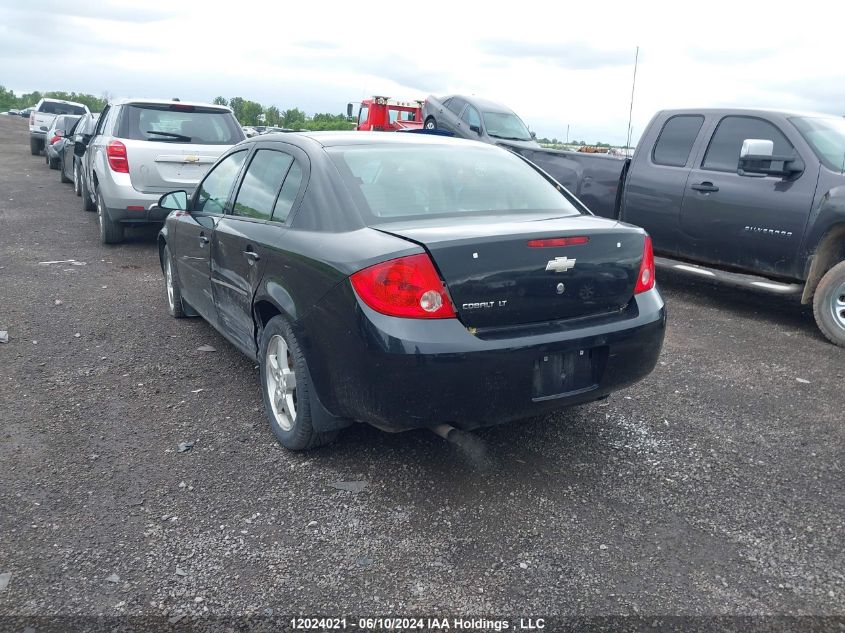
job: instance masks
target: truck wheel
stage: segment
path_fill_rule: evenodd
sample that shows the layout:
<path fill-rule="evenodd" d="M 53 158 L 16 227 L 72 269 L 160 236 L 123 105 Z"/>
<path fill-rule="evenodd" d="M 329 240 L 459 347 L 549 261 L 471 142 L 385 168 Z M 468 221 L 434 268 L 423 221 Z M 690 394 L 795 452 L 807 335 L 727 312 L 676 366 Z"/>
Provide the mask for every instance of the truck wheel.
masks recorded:
<path fill-rule="evenodd" d="M 435 118 L 430 116 L 425 121 L 424 127 L 428 130 L 432 130 L 437 129 L 437 126 Z"/>
<path fill-rule="evenodd" d="M 276 316 L 269 321 L 262 331 L 259 346 L 259 363 L 264 405 L 273 432 L 281 444 L 290 450 L 297 451 L 312 449 L 332 441 L 338 432 L 316 432 L 312 425 L 310 405 L 311 389 L 308 379 L 307 364 L 297 339 L 290 325 L 283 316 Z"/>
<path fill-rule="evenodd" d="M 124 237 L 124 227 L 120 224 L 110 219 L 107 209 L 103 200 L 102 194 L 98 191 L 97 196 L 97 208 L 100 239 L 102 244 L 113 244 L 120 243 Z"/>
<path fill-rule="evenodd" d="M 32 137 L 30 139 L 30 144 L 31 154 L 36 156 L 40 154 L 41 150 L 41 145 L 40 140 Z"/>
<path fill-rule="evenodd" d="M 80 181 L 80 193 L 82 200 L 82 207 L 84 211 L 92 212 L 96 210 L 96 206 L 93 202 L 85 180 L 82 174 L 77 171 L 78 177 Z"/>
<path fill-rule="evenodd" d="M 845 260 L 832 268 L 822 277 L 814 293 L 813 309 L 816 322 L 822 333 L 833 343 L 839 346 L 845 347 Z"/>

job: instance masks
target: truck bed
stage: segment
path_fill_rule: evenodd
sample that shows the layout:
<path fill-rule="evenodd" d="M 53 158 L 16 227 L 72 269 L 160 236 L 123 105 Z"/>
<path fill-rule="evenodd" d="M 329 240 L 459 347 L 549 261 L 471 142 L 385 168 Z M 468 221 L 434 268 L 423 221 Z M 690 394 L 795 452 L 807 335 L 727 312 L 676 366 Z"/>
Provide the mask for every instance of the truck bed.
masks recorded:
<path fill-rule="evenodd" d="M 629 160 L 623 157 L 616 157 L 603 154 L 593 154 L 551 149 L 529 149 L 512 146 L 502 143 L 502 145 L 523 156 L 537 165 L 564 186 L 580 200 L 596 215 L 609 218 L 616 218 L 618 214 L 618 197 L 626 168 Z"/>

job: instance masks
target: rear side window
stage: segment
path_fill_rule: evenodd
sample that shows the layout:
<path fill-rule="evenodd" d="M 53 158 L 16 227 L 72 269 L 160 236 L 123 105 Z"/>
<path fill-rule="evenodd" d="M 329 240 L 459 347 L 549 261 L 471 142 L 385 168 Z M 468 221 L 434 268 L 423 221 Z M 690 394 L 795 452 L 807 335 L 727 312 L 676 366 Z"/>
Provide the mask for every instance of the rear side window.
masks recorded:
<path fill-rule="evenodd" d="M 655 164 L 681 167 L 686 165 L 693 146 L 704 121 L 704 117 L 699 115 L 678 115 L 670 118 L 664 125 L 653 151 L 652 159 Z"/>
<path fill-rule="evenodd" d="M 185 105 L 175 104 L 132 104 L 124 106 L 118 131 L 116 135 L 121 138 L 127 139 L 186 144 L 219 145 L 233 145 L 244 139 L 244 134 L 231 113 L 223 110 Z"/>
<path fill-rule="evenodd" d="M 47 101 L 47 102 L 42 103 L 38 110 L 38 112 L 50 114 L 65 114 L 82 115 L 86 113 L 86 111 L 84 107 L 76 105 L 61 103 Z"/>
<path fill-rule="evenodd" d="M 259 149 L 254 156 L 247 169 L 234 204 L 233 213 L 235 215 L 263 220 L 270 220 L 273 212 L 275 202 L 282 183 L 293 161 L 293 157 L 288 154 L 279 151 L 264 149 Z"/>
<path fill-rule="evenodd" d="M 272 218 L 274 221 L 285 222 L 291 210 L 301 185 L 302 179 L 302 170 L 298 162 L 294 161 L 289 170 L 275 205 Z"/>
<path fill-rule="evenodd" d="M 463 114 L 462 119 L 470 126 L 476 126 L 481 127 L 481 118 L 479 113 L 473 106 L 468 106 Z"/>
<path fill-rule="evenodd" d="M 783 134 L 777 127 L 765 120 L 753 117 L 743 116 L 728 116 L 721 120 L 710 142 L 702 165 L 703 169 L 718 171 L 737 171 L 740 151 L 744 140 L 749 139 L 764 139 L 774 141 L 773 154 L 779 156 L 793 155 L 793 147 Z"/>
<path fill-rule="evenodd" d="M 445 106 L 456 115 L 460 115 L 461 111 L 466 103 L 462 98 L 453 97 Z"/>
<path fill-rule="evenodd" d="M 466 214 L 550 212 L 557 216 L 579 215 L 579 211 L 548 181 L 522 159 L 504 150 L 468 145 L 396 146 L 337 147 L 328 150 L 348 188 L 372 221 L 379 222 L 391 219 L 461 216 Z"/>

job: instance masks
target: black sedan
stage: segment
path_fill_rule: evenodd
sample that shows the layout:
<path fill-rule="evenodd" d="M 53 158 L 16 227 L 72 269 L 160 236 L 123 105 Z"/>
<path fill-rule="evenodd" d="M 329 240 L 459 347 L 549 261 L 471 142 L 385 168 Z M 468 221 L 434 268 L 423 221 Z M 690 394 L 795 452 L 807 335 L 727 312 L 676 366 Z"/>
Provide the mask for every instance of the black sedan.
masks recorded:
<path fill-rule="evenodd" d="M 72 182 L 77 196 L 81 196 L 81 184 L 84 178 L 82 171 L 84 169 L 80 154 L 84 153 L 86 143 L 93 133 L 100 115 L 96 113 L 86 113 L 79 118 L 71 129 L 67 132 L 65 142 L 60 153 L 60 177 L 62 182 Z"/>
<path fill-rule="evenodd" d="M 601 398 L 648 375 L 657 362 L 665 331 L 665 307 L 655 284 L 651 240 L 642 229 L 593 216 L 579 201 L 528 161 L 496 146 L 436 136 L 347 132 L 258 136 L 236 145 L 218 160 L 190 198 L 183 191 L 164 195 L 158 204 L 171 212 L 158 239 L 170 313 L 176 317 L 200 314 L 245 354 L 259 362 L 264 402 L 273 431 L 284 446 L 298 451 L 332 440 L 339 429 L 357 420 L 392 431 L 448 424 L 465 430 L 524 418 Z"/>

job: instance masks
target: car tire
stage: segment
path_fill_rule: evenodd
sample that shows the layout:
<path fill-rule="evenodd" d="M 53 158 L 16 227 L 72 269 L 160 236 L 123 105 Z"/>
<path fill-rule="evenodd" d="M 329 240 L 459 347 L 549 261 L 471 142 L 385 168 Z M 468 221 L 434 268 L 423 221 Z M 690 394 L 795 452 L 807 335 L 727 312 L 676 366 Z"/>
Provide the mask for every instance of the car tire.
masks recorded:
<path fill-rule="evenodd" d="M 66 176 L 65 169 L 64 160 L 60 159 L 59 163 L 60 175 L 60 181 L 63 183 L 71 183 L 73 179 L 71 179 Z"/>
<path fill-rule="evenodd" d="M 102 244 L 117 244 L 124 240 L 124 227 L 110 218 L 101 193 L 97 191 L 97 210 L 100 240 Z"/>
<path fill-rule="evenodd" d="M 814 315 L 817 325 L 826 338 L 838 346 L 845 347 L 845 260 L 830 269 L 822 278 L 815 290 L 813 304 Z"/>
<path fill-rule="evenodd" d="M 311 413 L 312 386 L 309 381 L 309 375 L 306 360 L 296 336 L 290 324 L 283 316 L 279 315 L 271 319 L 262 330 L 259 343 L 259 367 L 264 405 L 271 428 L 280 443 L 286 448 L 293 451 L 309 450 L 331 442 L 337 436 L 337 432 L 316 432 L 313 427 Z"/>
<path fill-rule="evenodd" d="M 434 117 L 431 116 L 426 119 L 424 124 L 424 128 L 428 130 L 433 130 L 437 129 L 437 125 L 436 120 Z"/>
<path fill-rule="evenodd" d="M 183 307 L 180 285 L 171 253 L 168 246 L 166 244 L 162 252 L 162 263 L 169 314 L 175 318 L 183 318 L 187 316 Z"/>
<path fill-rule="evenodd" d="M 84 211 L 91 212 L 96 211 L 96 206 L 92 199 L 85 180 L 82 174 L 79 174 L 80 184 L 80 193 L 82 200 L 82 208 Z"/>
<path fill-rule="evenodd" d="M 30 137 L 30 144 L 31 154 L 36 156 L 40 154 L 41 150 L 41 144 L 39 139 L 34 138 Z"/>
<path fill-rule="evenodd" d="M 53 157 L 48 157 L 47 162 L 48 165 L 51 170 L 58 170 L 59 168 L 59 161 L 58 157 L 52 158 Z"/>
<path fill-rule="evenodd" d="M 73 163 L 72 173 L 74 186 L 74 190 L 77 197 L 81 196 L 81 179 L 78 165 L 75 159 Z"/>

